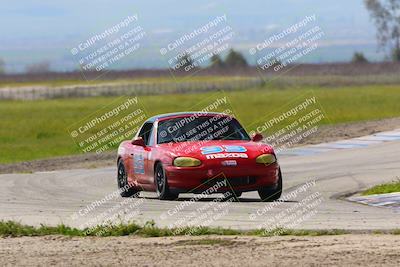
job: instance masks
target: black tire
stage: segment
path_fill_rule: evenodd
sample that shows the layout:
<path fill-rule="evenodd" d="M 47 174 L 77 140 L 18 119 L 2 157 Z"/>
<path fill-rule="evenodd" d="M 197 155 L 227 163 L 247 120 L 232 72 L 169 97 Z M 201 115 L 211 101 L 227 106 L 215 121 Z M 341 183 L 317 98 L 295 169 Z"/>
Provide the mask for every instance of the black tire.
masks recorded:
<path fill-rule="evenodd" d="M 240 198 L 242 194 L 242 192 L 234 192 L 234 195 L 238 198 Z"/>
<path fill-rule="evenodd" d="M 269 202 L 274 201 L 279 199 L 282 193 L 282 176 L 280 168 L 278 176 L 279 174 L 278 182 L 275 186 L 269 187 L 265 187 L 258 190 L 258 193 L 262 201 L 267 202 Z"/>
<path fill-rule="evenodd" d="M 117 181 L 118 187 L 121 191 L 120 194 L 123 197 L 128 197 L 137 196 L 137 193 L 140 191 L 132 187 L 128 187 L 128 183 L 127 176 L 123 160 L 120 159 L 118 162 L 117 167 L 118 165 L 117 176 Z M 121 190 L 121 189 L 125 188 L 125 190 Z"/>
<path fill-rule="evenodd" d="M 239 192 L 229 191 L 230 193 L 229 197 L 228 198 L 234 197 L 233 198 L 236 200 L 234 201 L 239 201 L 240 196 L 241 198 L 242 192 Z"/>
<path fill-rule="evenodd" d="M 154 180 L 158 197 L 161 200 L 173 200 L 178 198 L 179 194 L 175 194 L 171 193 L 169 189 L 167 177 L 166 177 L 164 169 L 161 163 L 157 163 L 155 167 L 154 176 Z"/>

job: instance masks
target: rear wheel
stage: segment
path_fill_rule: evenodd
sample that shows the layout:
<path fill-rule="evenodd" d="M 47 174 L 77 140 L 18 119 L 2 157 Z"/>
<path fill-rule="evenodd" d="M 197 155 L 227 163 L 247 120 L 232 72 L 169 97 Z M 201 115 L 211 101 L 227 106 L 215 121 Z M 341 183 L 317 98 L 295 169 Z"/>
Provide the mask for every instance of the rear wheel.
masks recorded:
<path fill-rule="evenodd" d="M 117 177 L 118 188 L 120 189 L 120 195 L 123 197 L 129 197 L 136 196 L 136 195 L 139 191 L 137 190 L 133 187 L 128 185 L 128 178 L 123 161 L 121 158 L 118 162 L 118 166 Z"/>
<path fill-rule="evenodd" d="M 156 191 L 159 199 L 162 200 L 173 200 L 178 198 L 179 194 L 175 194 L 171 193 L 169 189 L 168 182 L 164 169 L 161 163 L 157 163 L 156 168 L 155 166 L 154 178 L 156 187 Z"/>
<path fill-rule="evenodd" d="M 280 168 L 279 171 L 278 176 L 279 176 L 277 184 L 271 187 L 272 186 L 262 188 L 258 190 L 258 193 L 262 201 L 268 202 L 278 200 L 280 197 L 282 193 L 282 176 Z"/>

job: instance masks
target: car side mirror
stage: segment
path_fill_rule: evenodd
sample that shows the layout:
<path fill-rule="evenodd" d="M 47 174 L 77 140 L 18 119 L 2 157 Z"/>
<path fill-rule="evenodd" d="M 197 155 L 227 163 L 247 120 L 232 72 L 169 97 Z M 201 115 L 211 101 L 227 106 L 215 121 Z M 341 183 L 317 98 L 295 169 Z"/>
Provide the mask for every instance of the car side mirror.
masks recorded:
<path fill-rule="evenodd" d="M 259 133 L 255 133 L 252 137 L 252 141 L 256 142 L 260 142 L 263 138 L 263 135 Z"/>
<path fill-rule="evenodd" d="M 140 146 L 145 147 L 145 143 L 143 138 L 141 137 L 136 137 L 138 138 L 134 138 L 131 143 L 132 143 L 132 145 Z"/>

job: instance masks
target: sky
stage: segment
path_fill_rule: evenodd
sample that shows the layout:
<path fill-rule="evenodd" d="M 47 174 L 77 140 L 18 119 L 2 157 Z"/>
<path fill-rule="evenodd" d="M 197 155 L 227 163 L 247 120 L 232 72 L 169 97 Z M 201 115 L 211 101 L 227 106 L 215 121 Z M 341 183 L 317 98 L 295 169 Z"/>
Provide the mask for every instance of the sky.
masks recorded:
<path fill-rule="evenodd" d="M 76 58 L 69 52 L 80 43 L 114 25 L 128 16 L 135 14 L 139 17 L 138 24 L 146 31 L 146 36 L 141 43 L 141 48 L 128 60 L 111 67 L 116 69 L 133 68 L 161 68 L 168 67 L 166 60 L 158 51 L 161 47 L 206 23 L 217 16 L 226 14 L 228 23 L 235 33 L 235 37 L 229 42 L 232 47 L 243 52 L 250 62 L 255 61 L 247 53 L 248 49 L 269 36 L 284 29 L 304 18 L 313 14 L 317 17 L 316 23 L 325 33 L 319 49 L 303 60 L 307 62 L 324 62 L 347 61 L 355 51 L 361 51 L 372 60 L 379 60 L 383 55 L 376 50 L 375 29 L 361 0 L 309 0 L 249 1 L 237 0 L 225 1 L 162 0 L 152 1 L 100 0 L 93 1 L 55 0 L 2 0 L 0 11 L 0 56 L 6 63 L 6 72 L 22 72 L 27 65 L 45 61 L 50 62 L 53 70 L 66 71 L 77 68 Z"/>

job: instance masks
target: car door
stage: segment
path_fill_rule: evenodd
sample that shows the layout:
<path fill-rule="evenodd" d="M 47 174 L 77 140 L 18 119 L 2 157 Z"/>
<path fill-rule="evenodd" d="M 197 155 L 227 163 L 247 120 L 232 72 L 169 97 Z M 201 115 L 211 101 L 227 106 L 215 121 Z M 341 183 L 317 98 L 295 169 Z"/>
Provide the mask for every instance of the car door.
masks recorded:
<path fill-rule="evenodd" d="M 140 184 L 145 184 L 152 183 L 153 179 L 152 174 L 149 170 L 148 165 L 149 158 L 151 151 L 152 144 L 150 142 L 151 136 L 153 132 L 153 122 L 146 122 L 142 127 L 137 136 L 143 138 L 145 146 L 132 145 L 132 149 L 130 153 L 131 161 L 130 159 L 132 169 L 132 173 L 135 181 Z"/>

